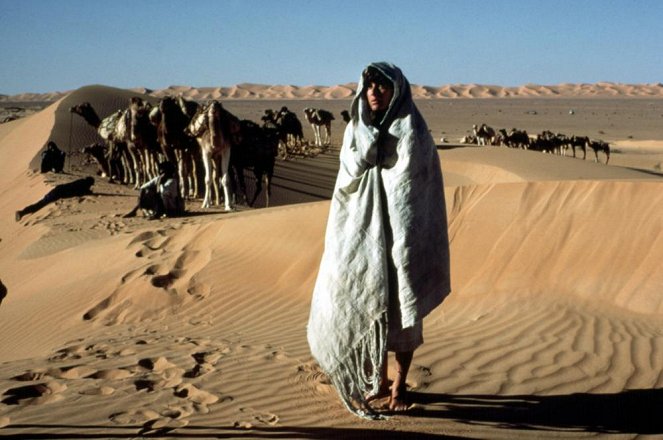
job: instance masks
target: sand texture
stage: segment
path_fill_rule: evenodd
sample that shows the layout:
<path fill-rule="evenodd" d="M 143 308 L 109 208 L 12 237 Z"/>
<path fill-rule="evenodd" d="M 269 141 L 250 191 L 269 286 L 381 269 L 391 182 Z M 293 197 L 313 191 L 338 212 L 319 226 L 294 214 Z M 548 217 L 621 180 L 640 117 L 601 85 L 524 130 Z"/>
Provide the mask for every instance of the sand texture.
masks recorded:
<path fill-rule="evenodd" d="M 151 435 L 166 438 L 492 438 L 655 438 L 663 435 L 660 411 L 663 406 L 663 109 L 661 85 L 629 86 L 616 84 L 502 87 L 476 86 L 415 87 L 417 103 L 435 136 L 451 139 L 439 149 L 444 174 L 452 258 L 452 295 L 424 321 L 425 344 L 416 352 L 408 382 L 414 404 L 410 412 L 380 421 L 364 421 L 349 414 L 308 352 L 305 327 L 321 254 L 343 123 L 339 112 L 348 108 L 354 85 L 325 87 L 261 86 L 248 84 L 227 88 L 174 87 L 144 95 L 155 102 L 167 92 L 201 100 L 221 99 L 234 114 L 257 121 L 265 109 L 286 105 L 303 119 L 304 106 L 324 107 L 337 115 L 332 127 L 332 149 L 316 157 L 277 161 L 271 208 L 243 207 L 232 213 L 200 208 L 200 199 L 187 202 L 188 216 L 154 221 L 120 216 L 135 204 L 136 190 L 97 177 L 92 195 L 58 201 L 17 222 L 13 213 L 40 198 L 53 186 L 94 172 L 79 149 L 99 139 L 94 129 L 67 109 L 86 100 L 102 115 L 114 112 L 140 91 L 90 85 L 63 95 L 40 112 L 0 125 L 0 281 L 0 389 L 0 438 L 131 438 Z M 519 127 L 534 134 L 544 129 L 605 139 L 613 147 L 610 161 L 557 156 L 503 147 L 462 146 L 457 141 L 481 121 L 498 128 Z M 37 173 L 39 151 L 51 139 L 70 153 L 65 174 Z M 482 99 L 439 99 L 458 95 Z M 313 139 L 312 128 L 305 126 L 305 138 Z"/>

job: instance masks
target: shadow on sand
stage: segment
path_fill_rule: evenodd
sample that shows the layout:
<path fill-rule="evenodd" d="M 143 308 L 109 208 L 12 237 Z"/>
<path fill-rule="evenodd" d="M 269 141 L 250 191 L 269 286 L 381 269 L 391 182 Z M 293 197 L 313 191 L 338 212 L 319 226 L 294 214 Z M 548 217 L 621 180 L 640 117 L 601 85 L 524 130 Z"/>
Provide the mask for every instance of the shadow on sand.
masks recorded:
<path fill-rule="evenodd" d="M 507 396 L 483 395 L 452 395 L 412 392 L 411 397 L 416 406 L 402 417 L 419 418 L 432 418 L 474 426 L 484 434 L 490 429 L 527 431 L 526 436 L 534 435 L 538 432 L 633 434 L 663 434 L 663 420 L 660 416 L 660 411 L 663 406 L 663 389 L 633 390 L 612 394 L 594 394 L 584 393 L 548 396 L 517 395 Z M 66 439 L 124 438 L 137 435 L 155 438 L 218 438 L 315 439 L 386 439 L 393 438 L 404 439 L 461 438 L 413 431 L 387 431 L 382 429 L 293 427 L 280 426 L 245 429 L 229 426 L 188 426 L 172 430 L 168 428 L 149 430 L 149 422 L 142 426 L 12 424 L 7 427 L 2 439 Z M 471 434 L 462 438 L 476 438 Z"/>
<path fill-rule="evenodd" d="M 663 389 L 648 389 L 646 390 L 632 390 L 611 394 L 597 394 L 581 393 L 565 395 L 534 396 L 530 395 L 497 396 L 493 395 L 447 395 L 441 394 L 411 393 L 412 402 L 419 404 L 409 414 L 414 417 L 452 419 L 458 422 L 475 425 L 493 426 L 505 429 L 520 429 L 546 431 L 589 432 L 600 433 L 663 434 L 663 418 L 659 415 L 663 404 Z"/>

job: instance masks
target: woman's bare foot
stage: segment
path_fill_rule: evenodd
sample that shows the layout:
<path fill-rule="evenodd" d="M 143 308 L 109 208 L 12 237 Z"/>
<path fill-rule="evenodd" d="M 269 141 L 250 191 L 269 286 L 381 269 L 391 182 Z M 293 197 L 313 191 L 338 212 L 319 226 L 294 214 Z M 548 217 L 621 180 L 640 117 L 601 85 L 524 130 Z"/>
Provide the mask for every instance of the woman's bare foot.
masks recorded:
<path fill-rule="evenodd" d="M 389 401 L 389 410 L 393 412 L 403 412 L 408 410 L 410 406 L 407 400 L 407 396 L 406 385 L 404 381 L 400 374 L 397 374 L 397 377 L 392 386 L 391 395 Z"/>
<path fill-rule="evenodd" d="M 391 389 L 391 394 L 389 402 L 389 410 L 393 412 L 403 412 L 408 410 L 410 406 L 407 400 L 406 379 L 413 356 L 413 352 L 397 352 L 395 356 L 396 370 L 396 374 Z"/>

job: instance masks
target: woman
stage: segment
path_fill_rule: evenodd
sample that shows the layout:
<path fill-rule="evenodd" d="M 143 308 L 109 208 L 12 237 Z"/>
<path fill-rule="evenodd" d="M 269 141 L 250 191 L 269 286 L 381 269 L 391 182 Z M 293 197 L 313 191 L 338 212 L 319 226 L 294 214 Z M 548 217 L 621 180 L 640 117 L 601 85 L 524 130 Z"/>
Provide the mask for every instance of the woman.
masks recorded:
<path fill-rule="evenodd" d="M 398 67 L 388 63 L 373 63 L 363 71 L 351 109 L 351 120 L 346 128 L 340 156 L 340 167 L 330 208 L 324 251 L 313 295 L 308 328 L 308 338 L 312 353 L 334 384 L 344 404 L 352 413 L 369 418 L 380 417 L 367 403 L 373 398 L 389 391 L 387 381 L 387 351 L 395 351 L 395 371 L 389 399 L 389 409 L 393 411 L 407 410 L 406 379 L 414 350 L 423 343 L 422 320 L 450 293 L 449 252 L 444 194 L 440 164 L 435 145 L 425 122 L 413 102 L 409 83 Z"/>

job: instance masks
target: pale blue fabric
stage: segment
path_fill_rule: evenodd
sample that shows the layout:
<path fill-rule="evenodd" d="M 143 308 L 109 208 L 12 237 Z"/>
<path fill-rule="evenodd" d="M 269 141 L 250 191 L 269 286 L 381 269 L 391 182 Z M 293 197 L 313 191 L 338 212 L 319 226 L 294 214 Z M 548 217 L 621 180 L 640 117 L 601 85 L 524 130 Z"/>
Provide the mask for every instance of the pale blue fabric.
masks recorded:
<path fill-rule="evenodd" d="M 378 391 L 381 370 L 385 360 L 387 328 L 395 325 L 404 328 L 411 327 L 441 303 L 450 291 L 448 235 L 442 177 L 437 150 L 426 124 L 412 100 L 409 82 L 397 67 L 387 63 L 373 63 L 375 67 L 394 83 L 394 96 L 379 128 L 370 124 L 370 112 L 362 92 L 364 85 L 361 79 L 351 109 L 352 118 L 345 131 L 340 157 L 340 167 L 331 203 L 323 255 L 313 295 L 308 328 L 308 339 L 312 354 L 335 385 L 344 404 L 355 414 L 366 417 L 376 417 L 366 402 L 366 397 Z"/>

